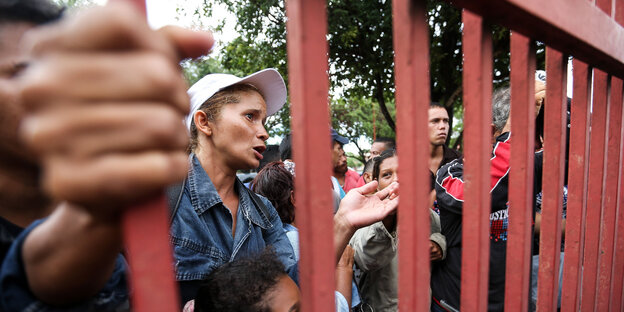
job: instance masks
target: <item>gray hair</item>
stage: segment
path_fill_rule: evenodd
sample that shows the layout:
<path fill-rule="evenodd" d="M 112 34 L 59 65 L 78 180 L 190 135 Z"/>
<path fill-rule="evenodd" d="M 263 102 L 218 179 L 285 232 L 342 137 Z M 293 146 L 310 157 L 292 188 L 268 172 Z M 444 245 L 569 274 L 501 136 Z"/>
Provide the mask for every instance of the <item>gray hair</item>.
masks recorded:
<path fill-rule="evenodd" d="M 510 111 L 510 87 L 502 87 L 493 92 L 492 98 L 492 121 L 497 131 L 502 131 L 509 117 Z"/>

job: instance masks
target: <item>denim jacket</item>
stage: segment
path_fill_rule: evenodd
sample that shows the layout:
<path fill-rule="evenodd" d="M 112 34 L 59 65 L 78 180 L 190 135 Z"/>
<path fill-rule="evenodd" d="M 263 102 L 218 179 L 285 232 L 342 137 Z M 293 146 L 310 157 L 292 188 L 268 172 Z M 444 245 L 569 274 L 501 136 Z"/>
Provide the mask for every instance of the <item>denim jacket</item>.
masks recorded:
<path fill-rule="evenodd" d="M 232 226 L 233 218 L 229 209 L 225 207 L 210 178 L 195 155 L 190 154 L 190 166 L 179 207 L 173 216 L 171 228 L 171 239 L 174 249 L 176 277 L 182 288 L 183 301 L 194 295 L 199 287 L 199 281 L 204 279 L 214 269 L 224 264 L 241 258 L 250 257 L 269 246 L 273 247 L 278 257 L 284 265 L 290 277 L 297 283 L 297 264 L 293 250 L 285 233 L 278 213 L 266 198 L 259 196 L 266 207 L 267 215 L 261 210 L 255 207 L 248 193 L 239 187 L 245 187 L 237 180 L 235 187 L 239 196 L 239 202 L 235 236 L 232 238 Z"/>

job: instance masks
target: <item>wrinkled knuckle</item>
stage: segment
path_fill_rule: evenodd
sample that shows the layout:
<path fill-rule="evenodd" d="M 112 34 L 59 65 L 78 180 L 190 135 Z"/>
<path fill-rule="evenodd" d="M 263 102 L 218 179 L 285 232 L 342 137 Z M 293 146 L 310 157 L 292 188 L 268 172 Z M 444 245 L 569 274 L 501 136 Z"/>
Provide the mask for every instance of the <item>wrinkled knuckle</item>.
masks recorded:
<path fill-rule="evenodd" d="M 185 130 L 181 125 L 181 118 L 179 114 L 175 113 L 172 109 L 168 108 L 161 108 L 157 114 L 156 118 L 157 122 L 153 122 L 154 127 L 152 127 L 151 139 L 156 140 L 170 146 L 174 145 L 177 141 L 179 136 L 179 132 Z"/>
<path fill-rule="evenodd" d="M 165 96 L 169 97 L 172 93 L 176 91 L 178 87 L 179 72 L 176 66 L 165 57 L 156 54 L 152 54 L 146 58 L 146 65 L 150 70 L 150 77 L 155 91 L 161 96 Z"/>
<path fill-rule="evenodd" d="M 46 48 L 48 41 L 43 39 L 44 38 L 45 30 L 41 29 L 35 29 L 25 33 L 20 43 L 22 51 L 27 54 L 34 55 L 40 55 L 47 50 Z"/>
<path fill-rule="evenodd" d="M 121 35 L 127 35 L 135 31 L 134 29 L 136 26 L 136 22 L 140 17 L 132 10 L 127 9 L 122 6 L 117 5 L 115 6 L 110 6 L 107 12 L 103 13 L 108 15 L 109 23 L 115 30 L 115 32 Z"/>
<path fill-rule="evenodd" d="M 23 118 L 23 120 L 19 130 L 21 140 L 25 147 L 30 151 L 38 155 L 44 154 L 48 148 L 49 144 L 54 141 L 49 140 L 48 131 L 43 128 L 45 128 L 44 123 L 46 122 L 41 121 L 40 118 L 34 117 Z"/>
<path fill-rule="evenodd" d="M 48 101 L 48 95 L 51 91 L 51 81 L 49 76 L 45 70 L 37 70 L 35 74 L 32 72 L 22 78 L 18 86 L 18 92 L 21 104 L 25 112 L 30 112 L 35 111 L 45 106 Z"/>

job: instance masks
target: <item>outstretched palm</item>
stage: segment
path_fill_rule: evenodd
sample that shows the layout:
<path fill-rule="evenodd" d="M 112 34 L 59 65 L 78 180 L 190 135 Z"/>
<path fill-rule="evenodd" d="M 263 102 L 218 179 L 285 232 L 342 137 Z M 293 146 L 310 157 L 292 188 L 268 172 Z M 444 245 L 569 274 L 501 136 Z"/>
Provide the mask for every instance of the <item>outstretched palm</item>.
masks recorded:
<path fill-rule="evenodd" d="M 380 221 L 390 214 L 395 212 L 398 205 L 398 183 L 395 182 L 377 193 L 370 195 L 377 187 L 377 182 L 373 181 L 361 187 L 352 190 L 342 199 L 339 209 L 337 213 L 337 217 L 343 218 L 346 223 L 357 229 L 371 224 Z"/>

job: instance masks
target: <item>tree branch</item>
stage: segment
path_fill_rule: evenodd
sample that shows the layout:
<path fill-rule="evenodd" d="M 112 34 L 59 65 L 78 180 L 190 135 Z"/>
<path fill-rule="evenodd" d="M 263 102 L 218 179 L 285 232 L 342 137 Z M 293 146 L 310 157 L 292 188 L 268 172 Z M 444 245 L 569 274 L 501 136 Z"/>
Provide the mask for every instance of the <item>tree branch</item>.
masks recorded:
<path fill-rule="evenodd" d="M 395 123 L 388 110 L 385 103 L 383 84 L 381 76 L 378 72 L 375 75 L 375 96 L 379 104 L 382 113 L 385 119 L 392 131 L 396 133 L 396 128 Z"/>

